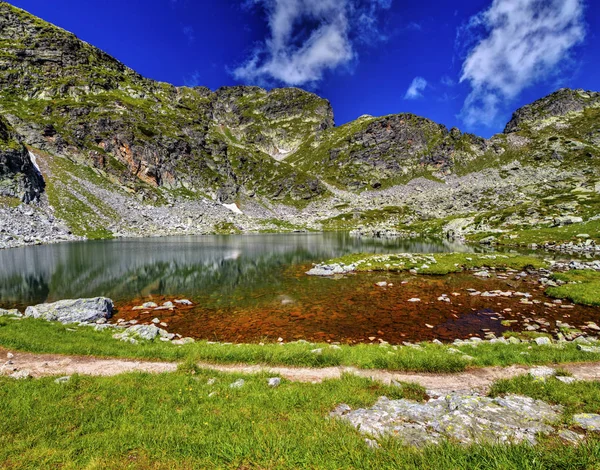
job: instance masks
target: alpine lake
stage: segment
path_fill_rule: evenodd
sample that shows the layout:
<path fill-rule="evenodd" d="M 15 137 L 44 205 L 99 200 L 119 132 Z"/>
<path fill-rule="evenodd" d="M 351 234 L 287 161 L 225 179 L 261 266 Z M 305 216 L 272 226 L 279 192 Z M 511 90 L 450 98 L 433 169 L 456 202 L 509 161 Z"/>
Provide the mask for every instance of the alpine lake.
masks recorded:
<path fill-rule="evenodd" d="M 426 253 L 483 251 L 482 247 L 449 242 L 413 239 L 365 239 L 340 233 L 272 234 L 125 239 L 78 242 L 0 250 L 0 308 L 18 308 L 65 299 L 102 296 L 111 298 L 115 304 L 114 322 L 120 319 L 150 323 L 157 318 L 171 332 L 204 340 L 240 343 L 252 343 L 302 340 L 349 344 L 385 341 L 392 344 L 434 340 L 449 341 L 492 333 L 499 335 L 508 330 L 522 331 L 527 325 L 528 317 L 543 318 L 550 328 L 559 320 L 577 325 L 598 319 L 598 308 L 574 306 L 567 311 L 550 307 L 537 281 L 530 276 L 505 276 L 480 279 L 467 272 L 442 276 L 415 275 L 410 273 L 363 273 L 323 278 L 305 275 L 313 264 L 351 253 Z M 531 293 L 539 302 L 523 306 L 519 298 L 490 298 L 469 295 L 471 291 L 508 290 Z M 163 303 L 187 298 L 193 304 L 158 310 L 138 308 L 146 302 Z M 452 302 L 440 302 L 441 295 L 452 296 Z M 384 288 L 375 285 L 383 280 L 390 284 Z M 560 256 L 543 253 L 544 258 Z"/>

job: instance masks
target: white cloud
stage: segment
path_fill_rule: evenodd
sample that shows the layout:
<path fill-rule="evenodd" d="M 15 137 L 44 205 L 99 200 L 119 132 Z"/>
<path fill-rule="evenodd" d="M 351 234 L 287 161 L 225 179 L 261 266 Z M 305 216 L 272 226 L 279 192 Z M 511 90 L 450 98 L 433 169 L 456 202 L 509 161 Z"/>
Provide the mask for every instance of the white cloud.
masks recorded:
<path fill-rule="evenodd" d="M 462 70 L 461 82 L 468 82 L 472 89 L 464 104 L 461 116 L 468 125 L 493 123 L 504 103 L 516 98 L 524 89 L 558 71 L 562 62 L 567 59 L 572 48 L 583 41 L 586 32 L 583 0 L 494 0 L 490 8 L 471 18 L 464 30 L 458 33 L 466 36 L 467 53 Z"/>
<path fill-rule="evenodd" d="M 273 80 L 290 85 L 301 85 L 319 81 L 325 72 L 351 63 L 357 56 L 355 44 L 362 43 L 370 44 L 387 40 L 387 36 L 379 29 L 379 15 L 381 11 L 390 8 L 392 0 L 246 0 L 243 5 L 263 5 L 267 14 L 270 35 L 254 52 L 245 63 L 234 70 L 233 74 L 236 79 L 253 82 L 261 82 Z"/>
<path fill-rule="evenodd" d="M 183 34 L 185 35 L 187 39 L 189 44 L 193 43 L 195 40 L 195 32 L 193 27 L 191 26 L 184 26 L 182 29 Z"/>
<path fill-rule="evenodd" d="M 184 78 L 184 85 L 188 87 L 194 87 L 201 86 L 202 84 L 202 77 L 201 73 L 197 70 L 192 73 L 192 74 L 185 77 Z"/>
<path fill-rule="evenodd" d="M 448 87 L 452 87 L 456 85 L 456 82 L 450 76 L 446 75 L 445 75 L 440 79 L 440 83 L 445 86 Z"/>
<path fill-rule="evenodd" d="M 415 77 L 412 82 L 405 94 L 404 99 L 416 99 L 424 97 L 422 93 L 427 87 L 429 83 L 422 77 Z"/>

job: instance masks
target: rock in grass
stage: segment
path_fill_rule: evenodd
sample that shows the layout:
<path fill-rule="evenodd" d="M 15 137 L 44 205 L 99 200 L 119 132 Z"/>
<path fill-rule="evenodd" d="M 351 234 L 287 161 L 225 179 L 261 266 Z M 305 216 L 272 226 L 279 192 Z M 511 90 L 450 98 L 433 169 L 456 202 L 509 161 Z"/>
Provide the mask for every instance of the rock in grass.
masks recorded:
<path fill-rule="evenodd" d="M 238 380 L 232 383 L 232 384 L 228 387 L 236 389 L 242 388 L 245 384 L 245 380 L 243 379 L 238 379 Z"/>
<path fill-rule="evenodd" d="M 582 442 L 585 438 L 583 435 L 581 435 L 569 430 L 561 430 L 558 434 L 561 439 L 567 443 L 576 445 Z"/>
<path fill-rule="evenodd" d="M 22 371 L 17 371 L 9 375 L 10 378 L 17 380 L 23 380 L 31 378 L 31 375 L 29 371 L 25 370 L 20 370 Z"/>
<path fill-rule="evenodd" d="M 547 337 L 539 337 L 534 339 L 535 343 L 540 346 L 543 345 L 548 345 L 552 344 L 551 340 Z"/>
<path fill-rule="evenodd" d="M 544 366 L 539 366 L 541 367 L 536 367 L 529 370 L 529 375 L 535 378 L 544 380 L 549 377 L 554 377 L 557 373 L 556 369 Z"/>
<path fill-rule="evenodd" d="M 556 379 L 566 384 L 571 384 L 577 381 L 577 379 L 573 377 L 567 376 L 557 376 Z"/>
<path fill-rule="evenodd" d="M 0 316 L 9 316 L 22 317 L 23 315 L 16 309 L 11 309 L 7 310 L 3 309 L 0 309 Z"/>
<path fill-rule="evenodd" d="M 153 325 L 134 325 L 126 330 L 126 335 L 133 335 L 145 340 L 152 340 L 158 337 L 169 339 L 169 340 L 175 337 L 175 335 Z"/>
<path fill-rule="evenodd" d="M 28 307 L 25 312 L 26 317 L 40 318 L 49 321 L 57 321 L 64 324 L 75 323 L 93 323 L 102 318 L 107 319 L 112 316 L 113 308 L 113 304 L 112 300 L 104 297 L 95 297 L 97 298 L 77 299 L 63 300 L 52 303 L 47 303 Z"/>
<path fill-rule="evenodd" d="M 583 352 L 600 354 L 600 347 L 589 346 L 585 346 L 581 344 L 577 344 L 577 349 Z"/>
<path fill-rule="evenodd" d="M 524 442 L 535 445 L 537 434 L 549 434 L 554 432 L 552 424 L 560 420 L 562 408 L 528 397 L 512 395 L 502 397 L 492 398 L 469 394 L 452 393 L 432 399 L 425 403 L 421 403 L 406 399 L 392 400 L 382 396 L 372 408 L 352 410 L 346 405 L 340 405 L 331 413 L 332 417 L 348 421 L 361 432 L 371 437 L 392 436 L 403 440 L 405 444 L 419 447 L 429 444 L 439 444 L 448 439 L 467 445 L 477 443 L 504 444 Z"/>
<path fill-rule="evenodd" d="M 70 381 L 71 377 L 72 376 L 66 376 L 62 377 L 56 378 L 54 382 L 58 384 L 66 383 L 66 382 Z"/>
<path fill-rule="evenodd" d="M 281 380 L 279 377 L 275 377 L 273 378 L 269 378 L 268 381 L 268 386 L 273 388 L 277 387 L 281 384 Z"/>
<path fill-rule="evenodd" d="M 600 431 L 600 414 L 595 414 L 585 413 L 583 414 L 578 414 L 573 416 L 573 421 L 584 430 L 595 431 Z"/>

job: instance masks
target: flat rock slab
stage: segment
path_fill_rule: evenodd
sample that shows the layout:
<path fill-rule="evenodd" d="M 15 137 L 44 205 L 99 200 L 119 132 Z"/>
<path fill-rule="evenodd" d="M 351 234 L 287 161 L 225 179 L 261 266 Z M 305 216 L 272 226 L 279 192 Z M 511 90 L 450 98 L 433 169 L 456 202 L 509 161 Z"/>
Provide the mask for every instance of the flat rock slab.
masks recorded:
<path fill-rule="evenodd" d="M 554 406 L 532 398 L 514 395 L 503 397 L 491 398 L 473 394 L 450 394 L 443 397 L 435 398 L 423 403 L 403 399 L 399 400 L 391 400 L 382 396 L 372 408 L 349 411 L 348 405 L 341 405 L 330 415 L 349 422 L 362 433 L 375 437 L 390 435 L 399 438 L 407 444 L 419 447 L 429 444 L 438 444 L 447 439 L 465 444 L 482 443 L 514 443 L 527 442 L 535 445 L 537 433 L 550 434 L 556 432 L 552 425 L 561 418 L 562 406 Z"/>
<path fill-rule="evenodd" d="M 26 317 L 40 318 L 49 321 L 57 321 L 64 324 L 75 323 L 91 323 L 101 319 L 107 319 L 112 316 L 113 308 L 113 304 L 112 300 L 104 297 L 95 297 L 97 298 L 77 299 L 63 300 L 52 303 L 46 303 L 34 306 L 27 307 L 25 314 Z"/>

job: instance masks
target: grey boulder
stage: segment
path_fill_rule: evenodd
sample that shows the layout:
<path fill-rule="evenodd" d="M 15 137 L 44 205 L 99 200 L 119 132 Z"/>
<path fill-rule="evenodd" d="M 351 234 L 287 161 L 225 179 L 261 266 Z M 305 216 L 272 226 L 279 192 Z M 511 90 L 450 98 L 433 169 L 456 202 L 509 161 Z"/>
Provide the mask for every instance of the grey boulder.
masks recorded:
<path fill-rule="evenodd" d="M 64 324 L 75 323 L 94 323 L 98 320 L 111 318 L 113 311 L 113 304 L 112 300 L 104 297 L 95 297 L 97 298 L 63 300 L 52 303 L 48 303 L 27 307 L 25 314 L 26 317 L 39 318 L 49 321 L 57 321 Z"/>

